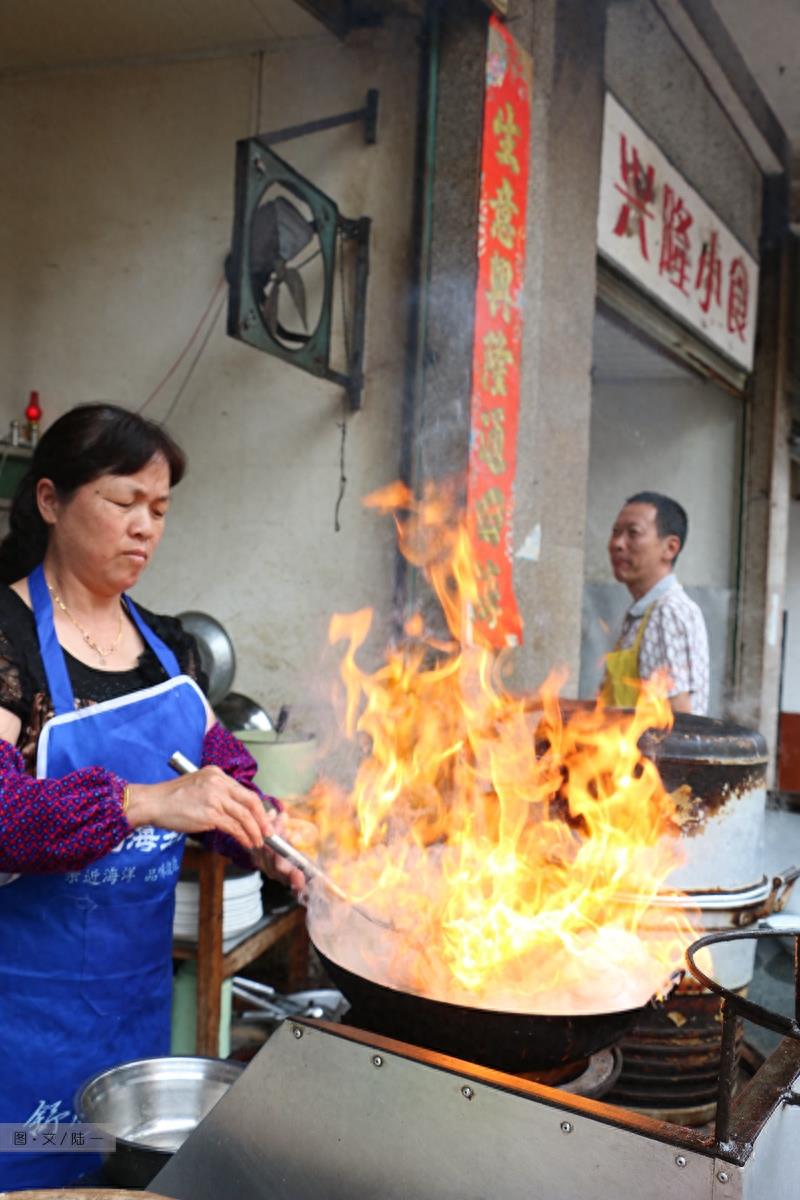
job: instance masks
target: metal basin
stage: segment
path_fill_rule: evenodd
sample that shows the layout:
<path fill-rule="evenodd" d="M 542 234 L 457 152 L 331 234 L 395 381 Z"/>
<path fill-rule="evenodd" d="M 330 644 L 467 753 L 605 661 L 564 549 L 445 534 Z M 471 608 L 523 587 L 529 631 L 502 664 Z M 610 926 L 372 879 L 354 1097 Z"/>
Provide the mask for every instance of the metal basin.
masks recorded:
<path fill-rule="evenodd" d="M 76 1096 L 74 1108 L 79 1120 L 100 1125 L 117 1140 L 115 1150 L 105 1158 L 105 1172 L 111 1181 L 126 1187 L 145 1187 L 240 1075 L 245 1064 L 213 1058 L 175 1056 L 137 1060 L 122 1064 L 95 1075 L 81 1086 Z"/>

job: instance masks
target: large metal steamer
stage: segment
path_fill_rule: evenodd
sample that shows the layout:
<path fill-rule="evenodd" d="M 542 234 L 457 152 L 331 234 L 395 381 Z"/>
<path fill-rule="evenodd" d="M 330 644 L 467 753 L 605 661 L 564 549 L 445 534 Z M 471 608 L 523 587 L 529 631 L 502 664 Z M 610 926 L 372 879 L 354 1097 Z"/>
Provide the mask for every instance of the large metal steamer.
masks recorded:
<path fill-rule="evenodd" d="M 748 927 L 783 903 L 791 876 L 774 880 L 764 875 L 762 855 L 766 797 L 767 750 L 761 734 L 727 722 L 678 713 L 672 731 L 651 731 L 639 742 L 643 752 L 657 763 L 664 785 L 676 803 L 675 832 L 685 862 L 670 877 L 648 920 L 655 932 L 661 917 L 687 901 L 668 892 L 669 887 L 687 893 L 695 912 L 695 923 L 709 935 Z M 622 1038 L 623 1070 L 610 1098 L 646 1113 L 687 1124 L 703 1124 L 713 1116 L 720 1063 L 720 998 L 687 977 L 662 1006 L 651 1007 Z M 749 938 L 716 943 L 711 950 L 714 978 L 725 988 L 744 994 L 753 977 L 756 941 Z M 740 1026 L 737 1042 L 737 1056 L 743 1040 Z"/>
<path fill-rule="evenodd" d="M 707 892 L 736 894 L 762 881 L 761 854 L 766 800 L 767 746 L 761 734 L 726 721 L 678 713 L 672 730 L 654 730 L 644 735 L 639 744 L 643 753 L 657 764 L 664 785 L 677 804 L 676 826 L 686 862 L 669 877 L 668 885 L 702 895 Z"/>

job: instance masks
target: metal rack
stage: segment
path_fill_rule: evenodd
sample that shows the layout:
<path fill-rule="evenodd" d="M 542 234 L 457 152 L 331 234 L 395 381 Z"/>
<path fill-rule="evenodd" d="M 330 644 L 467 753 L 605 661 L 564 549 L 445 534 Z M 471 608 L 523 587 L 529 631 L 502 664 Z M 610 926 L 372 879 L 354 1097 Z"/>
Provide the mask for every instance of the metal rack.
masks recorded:
<path fill-rule="evenodd" d="M 732 1137 L 733 1098 L 736 1081 L 736 1059 L 735 1050 L 738 1019 L 745 1019 L 800 1043 L 800 932 L 795 936 L 794 957 L 795 1012 L 793 1017 L 785 1017 L 751 1001 L 711 979 L 696 963 L 695 957 L 701 949 L 722 943 L 751 939 L 777 938 L 786 934 L 772 929 L 749 929 L 710 934 L 699 939 L 686 950 L 687 964 L 692 975 L 704 987 L 722 998 L 722 1030 L 719 1083 L 714 1138 L 716 1152 L 724 1151 L 735 1158 L 737 1149 L 743 1154 L 751 1149 L 747 1138 L 742 1136 L 741 1129 Z M 790 1089 L 785 1089 L 775 1096 L 776 1103 L 800 1105 L 800 1097 Z"/>

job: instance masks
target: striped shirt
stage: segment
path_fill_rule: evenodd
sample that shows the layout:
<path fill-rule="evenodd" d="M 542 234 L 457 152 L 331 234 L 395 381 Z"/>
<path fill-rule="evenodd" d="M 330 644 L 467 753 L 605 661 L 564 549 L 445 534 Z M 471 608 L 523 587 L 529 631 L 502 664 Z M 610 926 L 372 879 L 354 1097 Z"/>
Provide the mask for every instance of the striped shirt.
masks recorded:
<path fill-rule="evenodd" d="M 708 712 L 710 673 L 708 638 L 704 619 L 700 609 L 671 572 L 628 608 L 623 621 L 618 647 L 625 650 L 633 645 L 642 619 L 649 608 L 654 606 L 644 631 L 639 653 L 638 668 L 640 678 L 647 679 L 658 669 L 666 669 L 672 681 L 669 696 L 690 693 L 693 713 L 704 715 Z"/>

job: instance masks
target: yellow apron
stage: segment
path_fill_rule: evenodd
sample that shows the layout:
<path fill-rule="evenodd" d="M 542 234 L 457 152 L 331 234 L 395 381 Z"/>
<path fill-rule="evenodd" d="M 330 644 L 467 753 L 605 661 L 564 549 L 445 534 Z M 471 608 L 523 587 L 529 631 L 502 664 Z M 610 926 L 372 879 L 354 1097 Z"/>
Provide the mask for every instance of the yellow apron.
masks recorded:
<path fill-rule="evenodd" d="M 605 674 L 600 692 L 600 698 L 606 706 L 629 708 L 636 706 L 640 690 L 640 679 L 638 662 L 640 647 L 646 627 L 655 606 L 654 602 L 646 610 L 641 621 L 633 644 L 628 649 L 619 649 L 619 642 L 614 650 L 606 655 L 605 664 Z"/>

